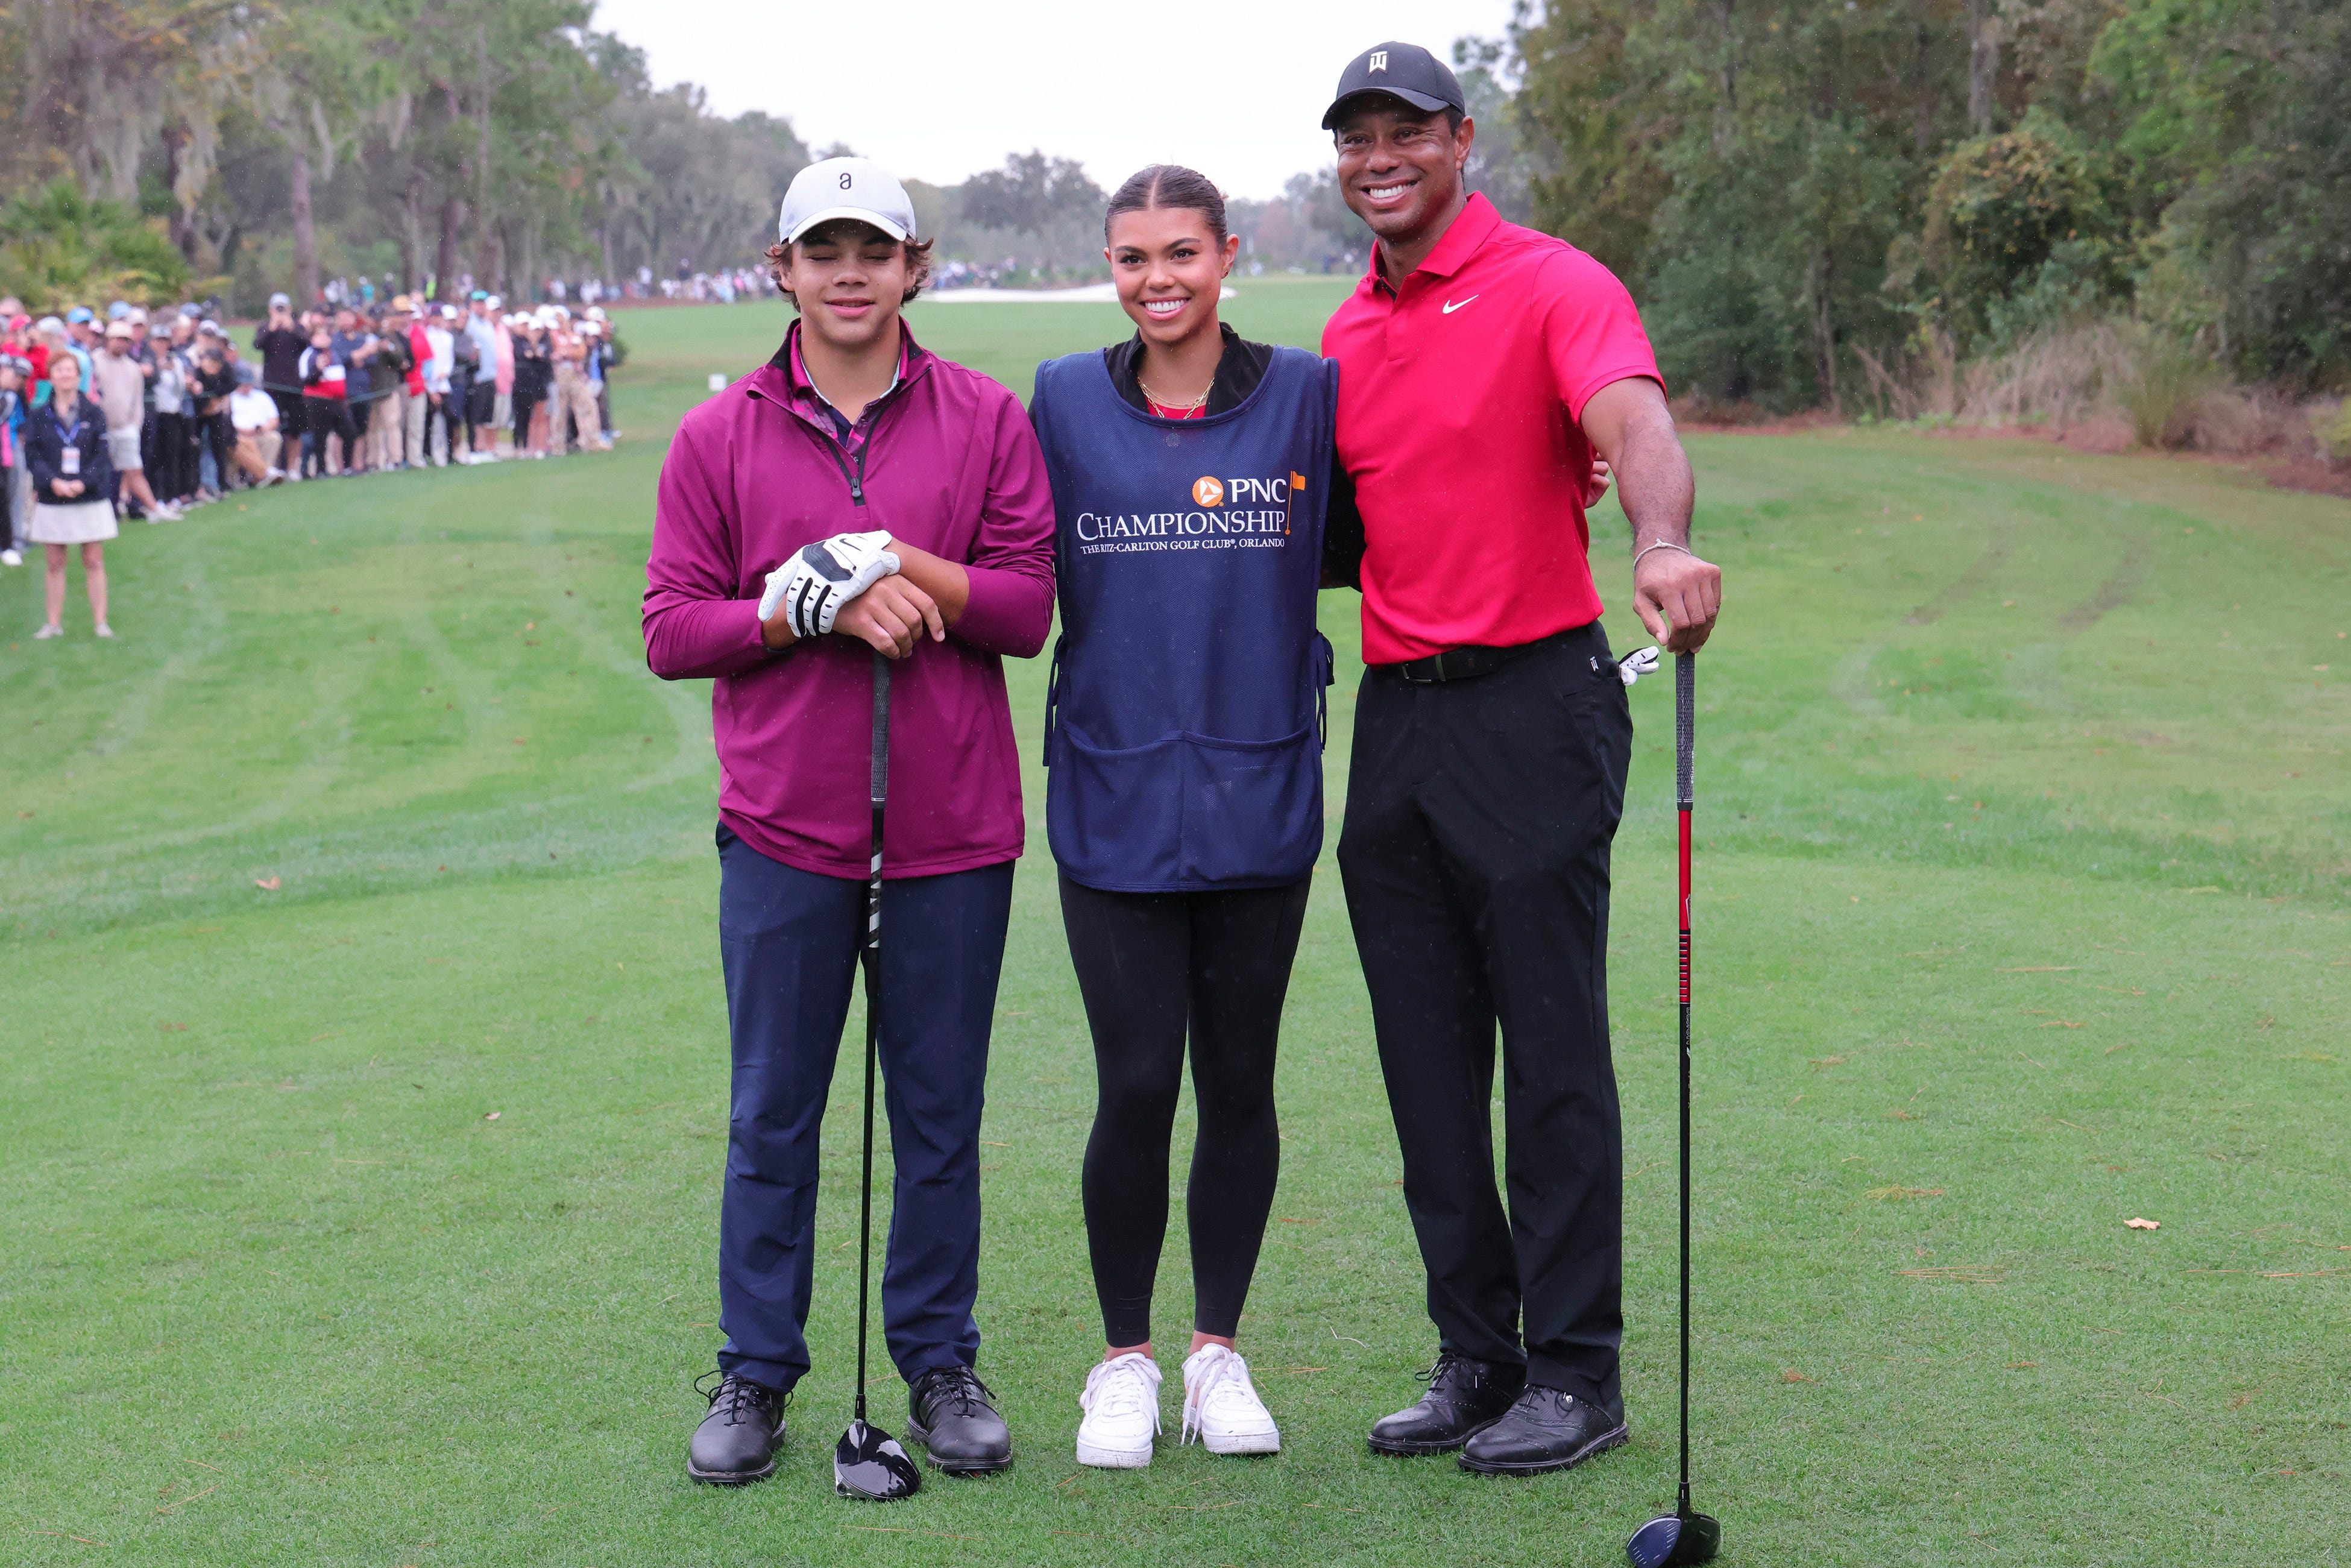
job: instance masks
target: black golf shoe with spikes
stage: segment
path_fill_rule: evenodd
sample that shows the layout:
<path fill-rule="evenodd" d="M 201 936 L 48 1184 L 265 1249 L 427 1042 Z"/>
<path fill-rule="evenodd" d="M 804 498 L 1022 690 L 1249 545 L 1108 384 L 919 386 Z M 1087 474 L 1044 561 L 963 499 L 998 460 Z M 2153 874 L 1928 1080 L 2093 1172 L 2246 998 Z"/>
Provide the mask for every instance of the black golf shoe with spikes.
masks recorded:
<path fill-rule="evenodd" d="M 1007 1469 L 1013 1459 L 1008 1425 L 992 1406 L 992 1394 L 969 1367 L 956 1366 L 919 1372 L 909 1387 L 909 1439 L 926 1448 L 931 1466 L 951 1474 L 978 1474 Z"/>
<path fill-rule="evenodd" d="M 1547 1387 L 1527 1386 L 1502 1417 L 1470 1438 L 1464 1446 L 1458 1462 L 1462 1469 L 1486 1474 L 1531 1474 L 1566 1469 L 1629 1440 L 1626 1421 L 1621 1412 L 1613 1414 L 1583 1398 Z"/>
<path fill-rule="evenodd" d="M 785 1435 L 784 1411 L 790 1396 L 737 1375 L 711 1374 L 718 1378 L 716 1387 L 705 1389 L 698 1379 L 695 1390 L 708 1396 L 708 1411 L 691 1438 L 686 1469 L 693 1480 L 717 1485 L 737 1485 L 766 1479 L 775 1469 L 775 1453 Z"/>
<path fill-rule="evenodd" d="M 1421 1456 L 1452 1451 L 1506 1413 L 1524 1385 L 1524 1367 L 1513 1364 L 1476 1361 L 1447 1351 L 1419 1377 L 1428 1385 L 1427 1391 L 1415 1406 L 1384 1417 L 1372 1427 L 1366 1442 L 1373 1452 L 1391 1456 Z"/>

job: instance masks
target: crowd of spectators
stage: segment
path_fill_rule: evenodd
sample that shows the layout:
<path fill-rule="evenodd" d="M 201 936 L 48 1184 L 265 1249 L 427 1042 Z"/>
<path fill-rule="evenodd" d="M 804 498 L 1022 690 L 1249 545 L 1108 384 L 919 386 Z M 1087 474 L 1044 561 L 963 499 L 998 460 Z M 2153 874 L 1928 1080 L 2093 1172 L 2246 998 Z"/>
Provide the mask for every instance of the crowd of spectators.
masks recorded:
<path fill-rule="evenodd" d="M 78 546 L 97 634 L 109 637 L 102 548 L 124 517 L 167 523 L 239 487 L 608 449 L 615 438 L 606 378 L 621 354 L 596 288 L 582 287 L 580 311 L 559 300 L 509 312 L 496 295 L 471 289 L 463 306 L 342 287 L 298 316 L 286 294 L 275 295 L 246 352 L 227 328 L 193 304 L 153 311 L 118 300 L 102 314 L 84 305 L 35 321 L 15 298 L 0 298 L 0 497 L 5 497 L 0 567 L 20 567 L 33 544 L 47 551 L 47 618 L 37 637 L 60 636 L 67 568 Z"/>

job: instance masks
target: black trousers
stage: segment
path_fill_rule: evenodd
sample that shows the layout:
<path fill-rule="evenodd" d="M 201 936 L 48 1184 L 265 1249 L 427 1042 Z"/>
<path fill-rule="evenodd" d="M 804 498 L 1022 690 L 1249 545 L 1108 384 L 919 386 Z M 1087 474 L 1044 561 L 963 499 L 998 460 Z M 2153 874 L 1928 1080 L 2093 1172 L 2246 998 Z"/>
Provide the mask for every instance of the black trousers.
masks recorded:
<path fill-rule="evenodd" d="M 298 447 L 304 430 L 304 398 L 298 392 L 270 389 L 269 394 L 278 413 L 280 434 L 284 438 L 289 451 Z"/>
<path fill-rule="evenodd" d="M 160 502 L 174 502 L 193 492 L 191 445 L 186 417 L 178 413 L 159 413 L 154 415 L 153 452 L 147 464 L 149 486 Z"/>
<path fill-rule="evenodd" d="M 199 416 L 201 437 L 210 450 L 214 458 L 217 485 L 225 495 L 230 487 L 234 475 L 233 455 L 235 445 L 235 435 L 232 417 L 224 410 L 216 413 Z"/>
<path fill-rule="evenodd" d="M 1310 881 L 1266 889 L 1180 893 L 1119 893 L 1089 888 L 1062 876 L 1060 888 L 1068 938 L 1095 1047 L 1099 1106 L 1084 1158 L 1082 1187 L 1091 1257 L 1109 1346 L 1124 1347 L 1149 1341 L 1151 1300 L 1166 1227 L 1169 1151 L 1188 1040 L 1199 1124 L 1186 1193 L 1197 1332 L 1228 1338 L 1236 1334 L 1275 1192 L 1280 1158 L 1273 1086 L 1280 1021 L 1308 898 Z"/>
<path fill-rule="evenodd" d="M 305 478 L 333 471 L 327 469 L 327 445 L 329 436 L 339 437 L 342 446 L 342 461 L 347 468 L 352 465 L 360 436 L 346 399 L 325 397 L 306 397 L 303 427 L 305 432 L 301 473 Z"/>
<path fill-rule="evenodd" d="M 1618 1101 L 1609 1042 L 1605 978 L 1610 849 L 1621 813 L 1631 736 L 1628 702 L 1597 622 L 1545 639 L 1492 674 L 1435 685 L 1408 684 L 1390 667 L 1367 670 L 1359 695 L 1346 815 L 1338 854 L 1403 1159 L 1405 1195 L 1427 1274 L 1427 1309 L 1445 1348 L 1480 1361 L 1525 1364 L 1530 1381 L 1620 1410 L 1622 1155 Z M 1507 1209 L 1495 1186 L 1490 1119 L 1497 1024 L 1502 1040 Z"/>

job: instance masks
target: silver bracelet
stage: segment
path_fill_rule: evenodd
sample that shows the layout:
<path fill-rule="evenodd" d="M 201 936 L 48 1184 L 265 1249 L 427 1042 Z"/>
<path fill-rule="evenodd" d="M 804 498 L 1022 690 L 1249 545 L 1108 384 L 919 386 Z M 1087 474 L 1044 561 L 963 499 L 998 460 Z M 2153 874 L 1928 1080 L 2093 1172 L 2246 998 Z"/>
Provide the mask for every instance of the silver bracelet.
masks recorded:
<path fill-rule="evenodd" d="M 1652 543 L 1636 553 L 1631 565 L 1636 570 L 1641 559 L 1648 553 L 1657 549 L 1674 549 L 1687 554 L 1693 553 L 1684 545 L 1671 541 L 1659 540 Z"/>

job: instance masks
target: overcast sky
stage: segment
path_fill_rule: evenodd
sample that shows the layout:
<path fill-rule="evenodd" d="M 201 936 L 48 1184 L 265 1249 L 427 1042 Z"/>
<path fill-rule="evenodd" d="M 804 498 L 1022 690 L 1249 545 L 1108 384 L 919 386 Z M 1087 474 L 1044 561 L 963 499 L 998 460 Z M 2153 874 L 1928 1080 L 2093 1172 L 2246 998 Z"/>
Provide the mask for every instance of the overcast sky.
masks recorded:
<path fill-rule="evenodd" d="M 1030 147 L 1081 161 L 1105 189 L 1149 162 L 1177 161 L 1201 169 L 1233 196 L 1270 196 L 1289 175 L 1331 162 L 1332 151 L 1318 124 L 1342 67 L 1361 49 L 1395 37 L 1421 44 L 1448 59 L 1456 36 L 1502 32 L 1511 0 L 1349 0 L 1348 4 L 1261 0 L 1212 8 L 1117 7 L 1063 0 L 877 0 L 826 6 L 723 0 L 600 0 L 594 25 L 645 50 L 656 85 L 691 79 L 707 89 L 713 109 L 730 115 L 755 109 L 788 117 L 812 149 L 843 141 L 904 176 L 948 184 Z"/>

